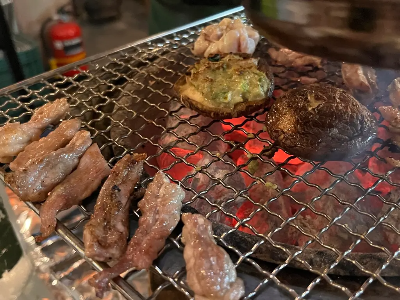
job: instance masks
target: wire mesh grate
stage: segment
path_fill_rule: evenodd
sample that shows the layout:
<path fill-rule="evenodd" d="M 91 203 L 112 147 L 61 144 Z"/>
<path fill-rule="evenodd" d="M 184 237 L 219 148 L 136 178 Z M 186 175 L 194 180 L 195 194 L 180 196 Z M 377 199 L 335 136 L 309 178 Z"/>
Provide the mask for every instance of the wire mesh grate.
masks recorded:
<path fill-rule="evenodd" d="M 146 170 L 149 175 L 141 184 L 144 188 L 160 168 L 187 191 L 187 206 L 194 207 L 214 222 L 215 237 L 230 253 L 246 286 L 246 299 L 294 299 L 315 299 L 326 297 L 332 299 L 354 299 L 358 297 L 394 297 L 400 292 L 398 277 L 400 273 L 399 244 L 400 240 L 398 190 L 400 182 L 396 169 L 387 167 L 383 159 L 392 145 L 382 134 L 375 147 L 360 159 L 341 163 L 334 162 L 320 163 L 301 160 L 282 151 L 273 160 L 266 157 L 264 147 L 271 143 L 265 133 L 264 120 L 268 109 L 240 119 L 217 121 L 208 119 L 189 111 L 177 102 L 172 90 L 173 84 L 195 60 L 189 48 L 205 25 L 218 21 L 219 17 L 214 20 L 126 47 L 110 53 L 88 59 L 74 66 L 77 71 L 82 64 L 88 65 L 88 71 L 84 71 L 72 78 L 61 76 L 65 68 L 50 72 L 0 91 L 0 124 L 10 121 L 26 122 L 33 110 L 47 102 L 62 97 L 67 97 L 72 108 L 69 118 L 80 117 L 111 166 L 128 152 L 147 152 Z M 171 237 L 150 271 L 164 280 L 153 291 L 152 299 L 162 298 L 162 293 L 172 287 L 187 298 L 194 296 L 185 282 L 185 268 L 182 256 L 181 234 L 178 229 Z M 322 68 L 305 67 L 298 71 L 279 66 L 270 61 L 276 80 L 275 97 L 311 78 L 319 82 L 326 82 L 344 88 L 338 63 L 324 62 Z M 83 247 L 80 237 L 73 234 L 89 219 L 95 199 L 81 205 L 82 219 L 69 229 L 60 224 L 57 232 L 83 256 Z M 136 290 L 119 277 L 113 284 L 127 299 L 145 299 Z M 255 55 L 266 55 L 271 45 L 263 38 Z M 247 21 L 242 11 L 238 10 L 228 17 L 239 17 Z M 135 225 L 140 213 L 136 207 L 131 217 Z M 99 271 L 107 265 L 88 260 Z M 383 93 L 377 101 L 385 102 L 387 95 Z M 387 127 L 382 123 L 379 130 L 386 133 Z M 383 118 L 371 107 L 381 122 Z M 204 186 L 198 185 L 202 180 L 208 183 Z M 224 194 L 223 201 L 216 196 Z"/>

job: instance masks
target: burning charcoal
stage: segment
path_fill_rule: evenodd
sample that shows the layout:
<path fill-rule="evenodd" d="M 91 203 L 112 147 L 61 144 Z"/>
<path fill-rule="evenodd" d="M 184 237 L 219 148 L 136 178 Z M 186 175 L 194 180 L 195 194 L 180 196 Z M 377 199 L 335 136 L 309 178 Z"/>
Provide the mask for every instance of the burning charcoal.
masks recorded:
<path fill-rule="evenodd" d="M 330 222 L 327 218 L 308 209 L 302 213 L 294 220 L 292 224 L 300 227 L 307 234 L 315 235 L 320 234 L 320 239 L 325 245 L 337 248 L 342 251 L 346 251 L 359 237 L 348 232 L 350 231 L 356 234 L 366 234 L 369 228 L 374 225 L 374 220 L 367 216 L 358 213 L 355 209 L 351 208 L 327 230 L 321 234 L 320 233 Z M 319 213 L 325 214 L 332 219 L 336 218 L 346 209 L 346 205 L 341 205 L 333 196 L 324 196 L 314 203 L 313 207 Z M 297 229 L 290 227 L 289 230 L 290 241 L 296 245 L 302 246 L 312 238 L 303 234 Z M 376 252 L 377 250 L 363 241 L 352 251 L 356 252 Z M 378 232 L 369 233 L 368 238 L 378 244 L 380 240 Z M 366 212 L 367 207 L 374 201 L 371 198 L 365 198 L 363 207 L 359 210 Z M 323 248 L 319 243 L 315 242 L 307 247 L 321 249 Z M 347 227 L 349 231 L 345 230 L 343 226 Z"/>
<path fill-rule="evenodd" d="M 213 123 L 213 119 L 199 115 L 196 112 L 182 106 L 177 102 L 171 102 L 170 111 L 175 113 L 178 116 L 172 115 L 167 118 L 166 128 L 175 133 L 165 133 L 162 137 L 159 142 L 161 146 L 166 147 L 172 145 L 176 147 L 188 150 L 194 150 L 202 146 L 208 145 L 207 149 L 211 151 L 217 151 L 221 153 L 226 152 L 228 145 L 219 139 L 215 141 L 215 138 L 209 133 L 203 130 L 200 131 L 197 126 L 206 128 L 211 133 L 218 136 L 222 134 L 222 129 L 221 124 L 217 122 Z M 185 138 L 193 144 L 188 143 L 183 140 L 177 143 L 175 142 L 180 138 Z M 186 121 L 187 121 L 191 124 L 189 125 Z"/>
<path fill-rule="evenodd" d="M 270 146 L 272 142 L 271 143 L 265 142 L 270 139 L 269 134 L 265 131 L 266 129 L 264 123 L 267 116 L 264 114 L 257 117 L 257 121 L 253 120 L 246 120 L 246 118 L 241 118 L 225 120 L 225 122 L 235 125 L 240 126 L 241 130 L 238 129 L 232 132 L 225 134 L 224 137 L 227 140 L 239 142 L 244 142 L 248 140 L 244 147 L 252 154 L 258 154 L 262 152 L 264 148 Z M 281 163 L 285 162 L 291 155 L 286 154 L 283 150 L 278 150 L 275 154 L 273 158 L 276 163 Z M 296 158 L 293 158 L 287 163 L 292 164 L 300 164 L 304 162 Z M 232 126 L 224 124 L 222 126 L 226 133 L 232 130 Z M 242 150 L 238 157 L 245 153 Z"/>
<path fill-rule="evenodd" d="M 227 140 L 237 142 L 244 142 L 250 138 L 254 135 L 264 130 L 264 126 L 266 114 L 256 116 L 257 121 L 255 120 L 250 120 L 244 117 L 229 119 L 224 120 L 224 124 L 221 125 L 224 131 L 224 138 Z M 232 131 L 233 126 L 237 126 L 236 130 Z"/>
<path fill-rule="evenodd" d="M 359 201 L 354 205 L 361 211 L 372 215 L 376 215 L 382 210 L 382 203 L 377 197 L 369 196 L 364 196 L 364 192 L 359 188 L 351 185 L 344 181 L 340 181 L 322 197 L 318 198 L 311 204 L 317 213 L 315 213 L 308 208 L 295 219 L 292 224 L 298 226 L 307 233 L 314 235 L 319 233 L 322 229 L 328 225 L 330 221 L 326 216 L 333 219 L 339 216 L 350 204 L 354 204 L 360 197 L 365 197 Z M 374 223 L 372 218 L 358 212 L 354 208 L 350 208 L 339 220 L 320 236 L 324 244 L 334 247 L 338 247 L 342 250 L 347 250 L 352 243 L 357 240 L 356 236 L 351 234 L 341 226 L 345 226 L 354 233 L 359 234 L 365 234 Z M 303 174 L 313 168 L 310 164 L 304 164 L 298 171 L 296 175 L 302 176 L 311 184 L 317 185 L 324 189 L 330 188 L 337 179 L 324 170 L 318 169 L 306 176 Z M 305 203 L 311 203 L 312 200 L 321 195 L 319 190 L 303 183 L 298 183 L 292 188 L 293 196 L 297 199 Z M 328 162 L 322 166 L 331 172 L 336 175 L 343 175 L 347 172 L 352 169 L 352 165 L 345 162 Z M 292 227 L 288 229 L 289 239 L 297 245 L 302 247 L 310 238 L 302 233 L 297 229 Z M 352 173 L 347 176 L 347 180 L 352 183 L 359 183 L 358 179 Z M 359 251 L 364 250 L 375 251 L 364 243 L 357 246 Z M 378 240 L 376 233 L 368 235 L 371 240 Z M 316 242 L 308 246 L 318 248 L 323 247 Z"/>
<path fill-rule="evenodd" d="M 375 231 L 382 232 L 388 244 L 388 248 L 393 252 L 398 250 L 400 246 L 400 237 L 393 229 L 388 226 L 384 225 L 381 222 L 375 230 Z M 395 228 L 399 230 L 400 226 L 400 209 L 393 209 L 388 216 L 383 222 L 391 225 Z M 396 190 L 391 192 L 387 200 L 394 203 L 399 203 L 400 197 L 400 190 Z M 385 209 L 383 209 L 381 215 L 383 216 L 391 208 L 389 205 L 385 205 Z"/>
<path fill-rule="evenodd" d="M 361 170 L 356 170 L 355 174 L 359 179 L 362 186 L 366 189 L 375 186 L 374 191 L 379 193 L 383 196 L 387 195 L 396 188 L 389 183 L 385 181 L 380 182 L 376 187 L 375 184 L 380 180 L 379 177 L 373 175 L 368 172 Z M 393 166 L 375 157 L 371 157 L 368 161 L 368 168 L 371 172 L 380 176 L 385 176 L 388 172 L 393 170 Z M 399 155 L 388 151 L 389 149 L 385 148 L 378 151 L 377 155 L 382 158 L 392 157 L 393 155 L 397 160 L 399 157 Z M 394 183 L 399 184 L 400 182 L 400 169 L 397 169 L 387 177 Z"/>
<path fill-rule="evenodd" d="M 231 175 L 226 175 L 234 172 L 235 168 L 227 163 L 234 163 L 228 158 L 224 158 L 224 161 L 216 159 L 208 155 L 202 158 L 198 163 L 198 168 L 203 167 L 204 169 L 196 174 L 189 182 L 189 186 L 208 200 L 200 198 L 195 198 L 194 194 L 190 192 L 187 192 L 185 202 L 193 201 L 190 205 L 199 211 L 203 215 L 210 212 L 216 208 L 210 205 L 207 201 L 222 206 L 225 211 L 230 213 L 235 214 L 244 201 L 244 199 L 240 197 L 235 198 L 235 192 L 219 183 L 218 179 L 222 180 L 226 186 L 234 187 L 238 192 L 246 188 L 243 177 L 237 172 Z M 217 222 L 226 223 L 224 220 L 225 216 L 223 212 L 219 211 L 213 214 L 210 219 Z M 209 173 L 209 174 L 216 179 L 209 178 L 211 177 L 203 172 Z"/>
<path fill-rule="evenodd" d="M 160 154 L 157 158 L 157 162 L 160 169 L 165 171 L 167 173 L 173 178 L 177 180 L 182 180 L 186 176 L 194 172 L 194 168 L 179 159 L 174 157 L 184 158 L 189 163 L 195 165 L 201 160 L 203 156 L 203 152 L 195 153 L 194 154 L 192 150 L 188 150 L 179 148 L 171 148 L 168 152 L 164 152 Z"/>
<path fill-rule="evenodd" d="M 264 182 L 260 181 L 254 184 L 254 179 L 244 173 L 243 174 L 247 186 L 251 186 L 248 193 L 250 198 L 255 202 L 265 205 L 270 212 L 269 212 L 263 208 L 252 216 L 250 220 L 245 223 L 252 226 L 258 234 L 267 234 L 281 225 L 282 219 L 272 214 L 273 213 L 280 215 L 284 220 L 291 216 L 291 201 L 289 197 L 282 195 L 278 198 L 272 201 L 269 200 L 278 196 L 277 188 L 282 189 L 286 186 L 285 185 L 281 171 L 275 169 L 273 165 L 267 161 L 255 160 L 253 158 L 249 164 L 244 168 L 256 177 L 262 178 Z M 237 216 L 242 219 L 249 217 L 251 214 L 260 209 L 260 206 L 254 205 L 251 201 L 246 201 L 239 210 Z M 242 156 L 237 163 L 239 165 L 246 164 L 249 159 L 247 156 Z M 254 232 L 248 228 L 243 226 L 239 229 L 245 232 L 253 234 Z M 280 240 L 279 233 L 274 239 Z M 272 173 L 267 176 L 266 173 Z M 236 225 L 235 221 L 232 225 Z"/>
<path fill-rule="evenodd" d="M 179 158 L 184 158 L 189 164 L 197 165 L 199 162 L 207 153 L 203 151 L 193 152 L 199 147 L 206 146 L 207 150 L 221 154 L 226 152 L 229 146 L 221 140 L 215 138 L 209 133 L 203 130 L 198 133 L 199 129 L 195 125 L 206 128 L 214 135 L 221 135 L 223 130 L 220 123 L 216 123 L 212 124 L 213 120 L 209 118 L 199 115 L 195 112 L 183 106 L 177 102 L 171 102 L 170 111 L 176 113 L 179 117 L 172 115 L 168 117 L 166 127 L 173 131 L 178 137 L 171 133 L 165 133 L 158 142 L 163 147 L 174 146 L 167 152 L 162 152 L 157 158 L 157 163 L 161 169 L 171 168 L 165 172 L 177 180 L 181 180 L 187 175 L 194 172 L 194 168 L 184 162 Z M 177 142 L 179 138 L 186 138 L 191 144 L 184 141 Z M 192 125 L 190 125 L 184 121 L 180 121 L 179 118 L 186 120 Z"/>
<path fill-rule="evenodd" d="M 207 150 L 219 153 L 225 153 L 229 146 L 221 140 L 215 138 L 210 134 L 204 131 L 198 132 L 198 129 L 195 125 L 202 127 L 206 127 L 213 135 L 221 135 L 222 129 L 220 122 L 210 125 L 213 121 L 212 119 L 202 116 L 197 115 L 197 113 L 181 106 L 178 102 L 171 102 L 170 112 L 175 112 L 181 119 L 188 120 L 192 126 L 172 115 L 168 117 L 166 127 L 173 131 L 178 137 L 171 133 L 165 133 L 158 142 L 163 147 L 174 146 L 167 152 L 162 152 L 157 158 L 157 163 L 161 169 L 171 169 L 164 171 L 177 180 L 181 180 L 187 175 L 194 172 L 194 168 L 184 162 L 179 158 L 184 158 L 190 164 L 196 165 L 207 153 L 203 151 L 194 152 L 199 147 L 206 146 Z M 185 138 L 193 144 L 189 144 L 183 140 L 181 142 L 177 142 L 179 138 Z"/>

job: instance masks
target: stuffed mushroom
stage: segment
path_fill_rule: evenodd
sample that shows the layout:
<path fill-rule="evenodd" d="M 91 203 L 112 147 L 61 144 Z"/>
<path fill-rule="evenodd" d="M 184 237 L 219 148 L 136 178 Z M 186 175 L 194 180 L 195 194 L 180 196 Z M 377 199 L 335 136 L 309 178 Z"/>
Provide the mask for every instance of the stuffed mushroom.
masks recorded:
<path fill-rule="evenodd" d="M 273 77 L 265 60 L 261 58 L 252 58 L 248 55 L 236 55 L 230 54 L 228 55 L 219 55 L 201 60 L 188 70 L 187 74 L 179 79 L 175 85 L 175 90 L 182 103 L 189 108 L 196 111 L 201 114 L 216 119 L 223 119 L 239 117 L 248 115 L 261 109 L 267 105 L 273 90 Z"/>

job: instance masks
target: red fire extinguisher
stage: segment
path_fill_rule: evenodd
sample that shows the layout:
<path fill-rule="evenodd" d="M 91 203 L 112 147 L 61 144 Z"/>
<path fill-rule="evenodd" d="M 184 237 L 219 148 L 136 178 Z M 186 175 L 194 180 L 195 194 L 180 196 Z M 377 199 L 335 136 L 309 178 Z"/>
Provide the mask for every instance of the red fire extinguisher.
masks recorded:
<path fill-rule="evenodd" d="M 53 69 L 72 63 L 82 60 L 86 57 L 86 52 L 84 48 L 81 28 L 68 14 L 60 12 L 57 16 L 52 24 L 49 26 L 47 31 L 48 35 L 48 44 L 51 49 L 50 68 Z M 62 75 L 69 76 L 74 76 L 80 72 L 77 70 L 67 72 Z M 86 70 L 88 66 L 80 66 L 80 70 Z"/>

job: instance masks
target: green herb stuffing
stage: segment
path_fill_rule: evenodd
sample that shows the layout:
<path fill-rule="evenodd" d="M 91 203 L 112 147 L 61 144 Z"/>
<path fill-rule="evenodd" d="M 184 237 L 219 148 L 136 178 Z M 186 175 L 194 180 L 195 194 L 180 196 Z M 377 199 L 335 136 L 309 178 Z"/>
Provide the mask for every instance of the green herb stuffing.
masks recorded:
<path fill-rule="evenodd" d="M 213 106 L 228 107 L 233 107 L 237 103 L 260 100 L 265 98 L 271 83 L 265 74 L 257 69 L 258 63 L 258 59 L 244 59 L 238 56 L 233 55 L 229 55 L 218 61 L 211 61 L 207 59 L 203 59 L 192 68 L 191 75 L 187 79 L 187 84 L 193 86 L 203 96 L 206 101 L 210 102 Z"/>
<path fill-rule="evenodd" d="M 272 189 L 276 190 L 278 187 L 277 185 L 271 182 L 268 182 L 268 180 L 265 184 L 266 187 Z"/>
<path fill-rule="evenodd" d="M 250 174 L 254 175 L 256 171 L 257 171 L 259 166 L 259 162 L 257 160 L 253 160 L 249 163 L 248 167 L 248 171 L 249 169 Z"/>

